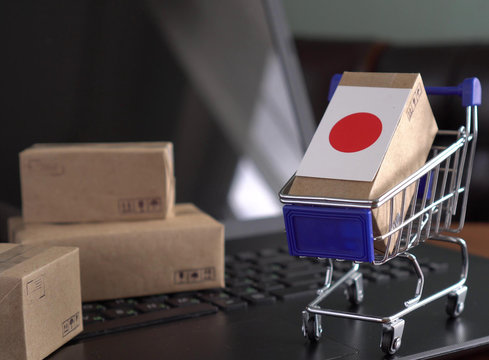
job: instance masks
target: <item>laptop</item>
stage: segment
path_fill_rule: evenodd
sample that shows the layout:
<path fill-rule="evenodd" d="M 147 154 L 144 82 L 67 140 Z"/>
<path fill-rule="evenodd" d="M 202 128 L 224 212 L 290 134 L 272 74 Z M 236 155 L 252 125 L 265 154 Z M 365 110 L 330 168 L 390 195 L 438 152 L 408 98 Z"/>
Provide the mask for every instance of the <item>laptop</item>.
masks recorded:
<path fill-rule="evenodd" d="M 315 124 L 290 34 L 280 2 L 276 0 L 219 2 L 190 0 L 175 2 L 148 0 L 147 4 L 156 27 L 185 74 L 186 84 L 175 138 L 177 179 L 184 179 L 177 185 L 178 201 L 191 201 L 226 224 L 226 288 L 180 294 L 157 294 L 147 297 L 84 304 L 85 332 L 51 355 L 49 359 L 270 359 L 380 359 L 386 357 L 379 347 L 381 328 L 378 324 L 328 316 L 322 318 L 323 335 L 317 343 L 304 339 L 301 328 L 302 310 L 313 299 L 325 276 L 324 264 L 316 259 L 297 259 L 288 255 L 286 237 L 277 193 L 295 170 L 314 132 Z M 451 318 L 445 313 L 446 299 L 437 300 L 407 315 L 401 347 L 394 357 L 408 359 L 464 356 L 489 345 L 489 314 L 484 304 L 489 294 L 483 277 L 474 275 L 488 273 L 489 261 L 471 255 L 467 297 L 461 317 Z M 366 288 L 363 303 L 353 304 L 347 301 L 342 290 L 334 292 L 323 306 L 341 311 L 357 311 L 365 314 L 388 315 L 399 310 L 414 293 L 417 279 L 403 261 L 395 259 L 382 266 L 361 265 Z M 460 279 L 461 255 L 453 250 L 423 244 L 414 250 L 426 277 L 424 293 L 429 294 L 443 289 Z M 334 262 L 336 277 L 348 271 L 349 263 Z M 198 186 L 184 180 L 198 176 Z M 211 140 L 199 143 L 203 133 Z M 198 151 L 184 151 L 199 146 Z M 196 158 L 207 166 L 201 168 Z"/>

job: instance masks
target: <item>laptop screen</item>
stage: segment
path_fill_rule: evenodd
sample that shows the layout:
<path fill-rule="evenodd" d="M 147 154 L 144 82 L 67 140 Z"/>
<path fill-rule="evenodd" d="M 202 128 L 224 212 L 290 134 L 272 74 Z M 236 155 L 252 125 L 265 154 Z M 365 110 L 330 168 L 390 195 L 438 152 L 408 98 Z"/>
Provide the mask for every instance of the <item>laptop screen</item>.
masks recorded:
<path fill-rule="evenodd" d="M 231 2 L 213 1 L 194 1 L 174 2 L 152 1 L 151 6 L 154 21 L 184 74 L 185 83 L 180 111 L 178 115 L 178 135 L 175 141 L 175 153 L 178 201 L 191 201 L 232 227 L 239 222 L 280 216 L 281 209 L 277 194 L 285 182 L 294 173 L 312 134 L 313 122 L 292 43 L 278 2 L 236 1 Z M 233 229 L 227 229 L 230 236 Z"/>

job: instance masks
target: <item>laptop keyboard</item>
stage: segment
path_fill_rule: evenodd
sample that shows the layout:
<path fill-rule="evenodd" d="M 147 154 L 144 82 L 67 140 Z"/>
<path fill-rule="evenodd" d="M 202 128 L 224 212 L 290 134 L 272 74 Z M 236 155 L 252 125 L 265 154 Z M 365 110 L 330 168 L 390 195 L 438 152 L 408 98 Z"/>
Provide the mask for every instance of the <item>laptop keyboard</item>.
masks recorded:
<path fill-rule="evenodd" d="M 214 289 L 172 294 L 166 294 L 86 303 L 82 305 L 84 330 L 76 339 L 85 338 L 157 324 L 161 324 L 191 318 L 215 314 L 219 311 L 238 311 L 255 306 L 269 306 L 277 302 L 303 297 L 313 298 L 317 289 L 324 284 L 325 264 L 315 259 L 300 259 L 289 255 L 286 247 L 264 249 L 257 251 L 248 251 L 226 256 L 226 287 L 222 289 Z M 411 264 L 403 259 L 396 258 L 381 266 L 362 264 L 359 271 L 363 274 L 364 286 L 367 287 L 369 283 L 379 283 L 404 279 L 415 275 Z M 431 262 L 424 259 L 418 259 L 424 274 L 447 271 L 448 263 Z M 338 278 L 351 268 L 351 262 L 334 261 L 333 281 Z"/>

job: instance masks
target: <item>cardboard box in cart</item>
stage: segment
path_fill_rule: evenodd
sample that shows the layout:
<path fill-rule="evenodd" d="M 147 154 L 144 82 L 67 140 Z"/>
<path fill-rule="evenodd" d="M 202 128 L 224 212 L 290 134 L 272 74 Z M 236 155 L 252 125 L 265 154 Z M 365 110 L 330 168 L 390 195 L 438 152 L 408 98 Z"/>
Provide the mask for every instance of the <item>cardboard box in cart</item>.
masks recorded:
<path fill-rule="evenodd" d="M 20 164 L 23 218 L 25 222 L 76 222 L 134 220 L 153 218 L 165 218 L 172 215 L 174 202 L 173 145 L 168 142 L 80 144 L 36 144 L 20 153 Z"/>
<path fill-rule="evenodd" d="M 299 195 L 361 200 L 373 200 L 378 198 L 424 165 L 438 129 L 421 78 L 419 74 L 373 73 L 355 73 L 345 72 L 304 157 L 289 192 L 290 195 Z M 391 221 L 398 224 L 405 216 L 415 189 L 411 186 L 406 193 L 406 203 L 401 214 L 402 194 L 394 198 L 393 218 L 390 217 L 390 206 L 382 206 L 372 211 L 372 223 L 374 237 L 388 232 Z"/>
<path fill-rule="evenodd" d="M 83 329 L 81 308 L 80 277 L 78 249 L 70 247 L 53 247 L 7 244 L 0 244 L 0 358 L 5 360 L 9 359 L 22 360 L 35 360 L 44 358 L 80 333 Z"/>
<path fill-rule="evenodd" d="M 10 241 L 26 245 L 58 245 L 77 246 L 80 250 L 81 283 L 83 301 L 92 301 L 212 288 L 224 286 L 224 226 L 191 204 L 178 204 L 175 208 L 175 217 L 163 220 L 128 221 L 122 222 L 73 224 L 25 224 L 20 217 L 9 219 L 9 231 Z"/>

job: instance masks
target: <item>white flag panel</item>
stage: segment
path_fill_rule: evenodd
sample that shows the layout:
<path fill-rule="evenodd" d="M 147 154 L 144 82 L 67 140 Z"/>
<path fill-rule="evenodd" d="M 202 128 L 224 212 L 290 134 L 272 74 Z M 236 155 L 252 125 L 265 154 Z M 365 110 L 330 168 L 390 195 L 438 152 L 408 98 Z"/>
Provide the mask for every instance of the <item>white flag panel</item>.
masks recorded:
<path fill-rule="evenodd" d="M 338 86 L 332 99 L 324 115 L 302 160 L 297 173 L 300 176 L 362 181 L 372 181 L 378 171 L 395 131 L 411 89 L 347 86 Z"/>

